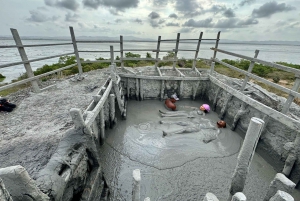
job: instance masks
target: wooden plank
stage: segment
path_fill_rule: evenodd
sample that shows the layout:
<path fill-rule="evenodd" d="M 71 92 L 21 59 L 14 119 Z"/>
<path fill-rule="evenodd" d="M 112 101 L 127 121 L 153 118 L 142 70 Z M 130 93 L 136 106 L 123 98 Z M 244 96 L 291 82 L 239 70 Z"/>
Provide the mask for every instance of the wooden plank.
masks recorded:
<path fill-rule="evenodd" d="M 234 53 L 219 49 L 213 48 L 210 49 L 217 51 L 218 52 L 219 52 L 233 56 L 238 57 L 243 59 L 247 59 L 247 60 L 255 62 L 272 67 L 289 72 L 300 75 L 300 70 L 293 68 L 278 64 L 262 60 L 259 59 L 246 56 Z"/>
<path fill-rule="evenodd" d="M 111 62 L 110 58 L 109 60 L 104 60 L 90 61 L 84 61 L 80 63 L 111 63 Z M 122 61 L 120 60 L 114 60 L 114 63 L 119 63 Z"/>
<path fill-rule="evenodd" d="M 242 101 L 246 103 L 259 111 L 280 122 L 292 129 L 295 130 L 299 130 L 300 128 L 300 122 L 289 117 L 255 100 L 251 98 L 250 98 L 239 91 L 236 90 L 222 82 L 213 76 L 209 74 L 210 81 L 223 89 Z"/>
<path fill-rule="evenodd" d="M 112 51 L 77 51 L 79 52 L 92 53 L 108 53 Z M 121 52 L 119 51 L 113 51 L 116 52 Z"/>
<path fill-rule="evenodd" d="M 122 51 L 156 51 L 156 49 L 125 49 Z"/>
<path fill-rule="evenodd" d="M 162 77 L 162 75 L 159 67 L 156 67 L 156 68 L 158 72 L 160 77 Z"/>
<path fill-rule="evenodd" d="M 77 43 L 118 43 L 121 41 L 106 41 L 92 40 L 76 40 Z"/>
<path fill-rule="evenodd" d="M 60 68 L 56 70 L 41 74 L 42 75 L 39 75 L 16 82 L 0 87 L 0 91 L 11 88 L 12 87 L 29 82 L 33 80 L 37 80 L 38 79 L 57 72 L 68 69 L 69 68 L 73 68 L 71 67 L 78 65 L 76 64 L 71 64 L 73 65 L 66 66 L 62 68 Z"/>
<path fill-rule="evenodd" d="M 174 53 L 176 50 L 177 52 L 180 51 L 197 51 L 193 49 L 194 50 L 190 49 L 173 49 Z"/>
<path fill-rule="evenodd" d="M 294 91 L 290 89 L 284 87 L 280 85 L 274 83 L 258 76 L 252 74 L 231 65 L 221 61 L 217 59 L 213 59 L 214 61 L 219 63 L 232 69 L 237 71 L 250 77 L 254 79 L 256 79 L 264 83 L 272 86 L 273 87 L 283 91 L 296 97 L 300 97 L 300 93 Z"/>
<path fill-rule="evenodd" d="M 132 60 L 143 61 L 141 60 L 146 61 L 156 61 L 156 59 L 154 58 L 125 58 L 122 60 L 127 60 L 125 61 L 130 60 Z M 158 60 L 160 60 L 159 58 Z"/>
<path fill-rule="evenodd" d="M 113 82 L 111 80 L 110 82 L 102 96 L 100 100 L 92 111 L 93 112 L 92 115 L 90 115 L 88 119 L 85 120 L 85 125 L 89 127 L 89 126 L 93 125 L 92 124 L 95 120 L 98 114 L 103 107 L 103 106 L 109 95 L 112 88 L 112 86 Z"/>
<path fill-rule="evenodd" d="M 185 77 L 185 76 L 179 69 L 175 68 L 175 70 L 179 73 L 181 77 Z"/>
<path fill-rule="evenodd" d="M 0 65 L 0 68 L 4 68 L 6 67 L 13 66 L 21 64 L 27 64 L 29 63 L 38 61 L 43 60 L 54 58 L 73 54 L 75 53 L 73 52 L 69 53 L 66 53 L 52 56 L 44 57 L 36 59 L 32 59 L 28 60 L 28 57 L 27 60 L 23 60 L 25 61 L 11 63 Z"/>
<path fill-rule="evenodd" d="M 67 43 L 54 43 L 50 44 L 52 43 L 46 44 L 41 44 L 25 45 L 8 45 L 0 46 L 0 48 L 11 48 L 26 47 L 33 47 L 48 46 L 53 46 L 66 45 L 70 45 L 74 43 L 69 42 Z"/>
<path fill-rule="evenodd" d="M 209 80 L 208 76 L 198 77 L 182 77 L 166 76 L 161 76 L 163 77 L 157 76 L 151 76 L 139 75 L 123 74 L 120 73 L 119 76 L 123 78 L 123 77 L 130 78 L 144 79 L 153 80 L 187 80 L 194 81 L 205 80 Z"/>

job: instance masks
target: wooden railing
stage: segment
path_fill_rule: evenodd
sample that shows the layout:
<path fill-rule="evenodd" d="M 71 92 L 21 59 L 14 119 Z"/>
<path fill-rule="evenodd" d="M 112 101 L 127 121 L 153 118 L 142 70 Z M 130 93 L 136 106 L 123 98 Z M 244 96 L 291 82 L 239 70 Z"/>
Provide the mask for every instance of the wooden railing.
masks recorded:
<path fill-rule="evenodd" d="M 83 72 L 82 67 L 82 63 L 121 63 L 121 67 L 124 68 L 124 61 L 132 60 L 139 61 L 155 61 L 155 67 L 158 67 L 159 62 L 169 61 L 173 62 L 173 67 L 175 70 L 176 63 L 180 60 L 177 57 L 179 51 L 191 52 L 195 52 L 195 56 L 192 58 L 185 58 L 188 59 L 193 60 L 192 68 L 197 71 L 196 67 L 196 61 L 202 58 L 198 58 L 198 55 L 200 48 L 201 41 L 216 41 L 215 47 L 218 47 L 218 43 L 220 39 L 220 31 L 216 39 L 202 39 L 203 32 L 201 32 L 198 39 L 180 39 L 180 33 L 178 33 L 176 39 L 166 39 L 162 40 L 160 35 L 158 36 L 157 45 L 157 49 L 128 49 L 124 48 L 124 42 L 144 43 L 151 42 L 155 42 L 157 41 L 143 40 L 124 40 L 122 35 L 120 36 L 120 40 L 114 40 L 110 41 L 104 40 L 97 40 L 93 41 L 85 40 L 76 40 L 76 39 L 73 27 L 69 27 L 72 42 L 65 43 L 43 44 L 27 45 L 23 45 L 20 37 L 16 29 L 11 29 L 12 34 L 15 41 L 16 45 L 8 45 L 0 46 L 0 48 L 18 48 L 20 56 L 23 61 L 10 63 L 0 65 L 0 68 L 4 68 L 21 64 L 24 64 L 28 78 L 21 81 L 16 82 L 6 85 L 0 87 L 0 91 L 22 84 L 29 82 L 31 82 L 34 92 L 39 92 L 45 89 L 40 89 L 37 82 L 37 79 L 50 75 L 75 66 L 78 66 L 79 77 Z M 42 74 L 38 76 L 34 76 L 31 66 L 31 63 L 34 62 L 49 59 L 68 55 L 75 55 L 77 63 L 52 71 Z M 61 45 L 73 45 L 74 51 L 69 53 L 62 54 L 45 57 L 36 59 L 28 59 L 27 55 L 25 51 L 25 47 L 57 46 Z M 116 43 L 120 44 L 120 51 L 113 50 L 113 46 L 110 46 L 110 50 L 106 51 L 84 50 L 78 50 L 77 43 L 102 43 L 109 44 Z M 93 61 L 81 61 L 79 53 L 110 53 L 110 59 Z M 155 58 L 124 58 L 124 52 L 140 52 L 145 51 L 155 52 L 156 55 Z M 192 41 L 197 42 L 196 49 L 179 49 L 180 41 Z M 176 42 L 175 49 L 163 50 L 159 49 L 162 42 Z M 159 52 L 174 52 L 174 58 L 163 59 L 159 58 Z M 114 57 L 114 53 L 120 53 L 120 58 L 118 61 Z"/>
<path fill-rule="evenodd" d="M 216 53 L 212 59 L 210 74 L 212 77 L 214 70 L 215 62 L 216 62 L 245 75 L 246 75 L 244 81 L 239 90 L 243 93 L 247 84 L 249 80 L 249 78 L 252 78 L 257 80 L 263 83 L 273 87 L 286 93 L 289 95 L 281 111 L 284 115 L 288 112 L 291 105 L 295 97 L 300 99 L 300 93 L 298 92 L 300 85 L 300 70 L 293 68 L 270 62 L 258 59 L 257 58 L 259 51 L 257 50 L 256 49 L 254 58 L 246 56 L 230 52 L 216 48 L 211 48 L 215 53 L 218 52 L 229 55 L 248 60 L 250 61 L 250 65 L 249 66 L 248 71 L 242 70 L 236 67 L 226 63 L 216 58 Z M 256 75 L 252 74 L 252 71 L 255 63 L 259 63 L 264 65 L 267 66 L 275 68 L 288 72 L 293 73 L 295 76 L 295 82 L 292 88 L 292 89 L 287 88 L 272 82 Z"/>

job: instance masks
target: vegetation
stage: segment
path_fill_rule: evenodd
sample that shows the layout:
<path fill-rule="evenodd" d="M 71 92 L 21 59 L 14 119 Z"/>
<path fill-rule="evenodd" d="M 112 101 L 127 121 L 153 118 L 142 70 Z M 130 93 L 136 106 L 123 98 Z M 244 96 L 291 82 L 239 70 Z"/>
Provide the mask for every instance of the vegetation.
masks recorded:
<path fill-rule="evenodd" d="M 0 82 L 1 82 L 7 77 L 4 76 L 0 73 Z"/>
<path fill-rule="evenodd" d="M 265 78 L 276 83 L 282 84 L 282 82 L 285 82 L 285 87 L 291 88 L 293 85 L 295 79 L 294 74 L 259 64 L 255 64 L 253 68 L 252 73 Z M 76 63 L 76 56 L 64 56 L 59 58 L 58 62 L 51 65 L 45 65 L 35 71 L 34 70 L 34 75 L 38 75 L 64 67 Z M 220 64 L 216 63 L 215 70 L 219 73 L 232 77 L 241 79 L 245 77 L 244 75 L 238 72 Z M 222 61 L 243 70 L 247 71 L 250 65 L 250 61 L 241 59 L 242 60 L 235 60 L 223 59 Z M 109 63 L 82 63 L 83 72 L 99 69 L 105 68 L 109 66 Z M 156 63 L 153 61 L 148 61 L 126 60 L 123 65 L 129 67 L 146 66 L 150 66 Z M 53 75 L 47 76 L 41 79 L 41 81 L 45 81 L 59 74 L 66 76 L 78 73 L 78 67 L 74 65 L 74 67 L 64 70 L 60 73 L 57 73 Z M 193 65 L 193 60 L 188 60 L 184 58 L 180 58 L 177 63 L 177 67 L 191 68 Z M 0 95 L 4 96 L 11 93 L 15 92 L 19 89 L 24 88 L 31 85 L 28 83 L 11 88 L 0 92 Z M 269 91 L 281 96 L 288 96 L 285 94 L 279 90 L 259 82 L 253 81 Z M 211 67 L 204 62 L 206 61 L 197 60 L 195 64 L 197 68 L 209 68 Z M 129 52 L 125 53 L 125 58 L 141 58 L 141 55 Z M 174 61 L 159 61 L 158 64 L 159 67 L 164 66 L 172 66 Z M 287 66 L 293 68 L 300 69 L 300 65 L 293 64 L 289 64 L 284 62 L 276 62 L 279 64 Z M 168 52 L 166 56 L 162 59 L 173 59 L 176 53 L 172 52 Z M 12 81 L 15 82 L 27 78 L 27 74 L 23 73 L 18 79 Z M 147 52 L 144 58 L 152 58 L 151 54 Z M 6 78 L 0 74 L 0 81 Z M 95 60 L 103 60 L 105 59 L 100 57 Z M 116 60 L 120 60 L 120 56 L 116 56 Z M 117 66 L 121 65 L 118 61 Z M 85 61 L 82 58 L 81 61 Z"/>

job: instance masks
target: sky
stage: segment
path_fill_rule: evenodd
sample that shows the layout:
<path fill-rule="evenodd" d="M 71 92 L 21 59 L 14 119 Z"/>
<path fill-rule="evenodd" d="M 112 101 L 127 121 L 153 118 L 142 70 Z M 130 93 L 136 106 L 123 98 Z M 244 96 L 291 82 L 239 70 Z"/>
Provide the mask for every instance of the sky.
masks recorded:
<path fill-rule="evenodd" d="M 73 26 L 76 36 L 108 36 L 115 37 L 120 35 L 127 36 L 133 36 L 141 38 L 156 39 L 161 35 L 162 39 L 171 38 L 176 38 L 177 33 L 181 33 L 181 38 L 198 38 L 200 33 L 203 32 L 203 38 L 216 38 L 218 31 L 221 31 L 221 39 L 239 40 L 246 41 L 253 40 L 300 41 L 300 0 L 288 0 L 284 1 L 276 0 L 0 0 L 0 36 L 11 36 L 10 28 L 16 28 L 21 36 L 70 36 L 69 31 L 69 26 Z"/>

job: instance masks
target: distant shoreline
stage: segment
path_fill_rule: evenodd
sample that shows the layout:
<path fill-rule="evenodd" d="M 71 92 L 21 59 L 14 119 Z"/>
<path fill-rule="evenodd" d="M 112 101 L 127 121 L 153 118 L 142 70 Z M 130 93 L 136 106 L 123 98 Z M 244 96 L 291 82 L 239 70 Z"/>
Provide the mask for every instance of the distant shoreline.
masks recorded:
<path fill-rule="evenodd" d="M 288 46 L 300 46 L 300 41 L 233 41 L 225 39 L 220 39 L 219 44 L 223 44 L 244 45 L 269 45 Z M 25 37 L 23 38 L 21 37 L 22 40 L 38 40 L 59 41 L 66 41 L 71 42 L 71 38 L 31 38 Z M 111 40 L 112 41 L 119 41 L 119 39 L 117 38 L 106 39 L 96 38 L 90 39 L 92 38 L 78 37 L 77 36 L 77 40 L 92 41 L 108 41 L 109 44 Z M 144 39 L 133 39 L 131 40 L 123 40 L 123 42 L 139 42 L 152 43 L 156 43 L 157 41 L 158 40 Z M 9 37 L 1 37 L 0 35 L 0 40 L 13 40 L 13 38 Z M 203 38 L 204 42 L 203 40 L 201 43 L 210 44 L 215 44 L 215 42 L 206 41 Z M 163 43 L 175 43 L 175 41 L 163 41 Z M 182 43 L 194 43 L 196 42 L 184 41 L 179 42 Z M 173 40 L 171 39 L 162 39 L 165 40 Z"/>

